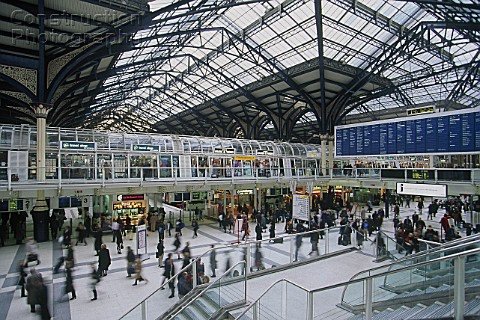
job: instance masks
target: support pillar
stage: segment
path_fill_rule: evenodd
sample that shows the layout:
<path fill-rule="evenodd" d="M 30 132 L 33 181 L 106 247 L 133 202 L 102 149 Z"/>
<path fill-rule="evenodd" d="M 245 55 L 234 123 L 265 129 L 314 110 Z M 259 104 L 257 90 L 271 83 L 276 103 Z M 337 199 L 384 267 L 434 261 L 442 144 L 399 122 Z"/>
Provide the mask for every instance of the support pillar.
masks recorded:
<path fill-rule="evenodd" d="M 332 176 L 334 163 L 334 138 L 333 136 L 329 136 L 328 139 L 328 167 L 330 176 Z"/>
<path fill-rule="evenodd" d="M 45 193 L 43 189 L 39 189 L 37 192 L 37 197 L 32 211 L 32 215 L 34 228 L 34 237 L 37 242 L 49 241 L 49 209 L 45 197 Z M 48 111 L 46 107 L 42 104 L 38 104 L 35 111 L 37 119 L 37 146 L 36 153 L 37 161 L 36 165 L 37 167 L 36 178 L 39 183 L 45 182 L 45 161 L 46 135 L 46 119 Z"/>
<path fill-rule="evenodd" d="M 466 260 L 465 256 L 455 258 L 454 263 L 454 312 L 456 320 L 463 320 L 464 316 L 465 294 L 465 260 Z"/>
<path fill-rule="evenodd" d="M 235 207 L 235 197 L 236 191 L 237 190 L 233 189 L 231 191 L 231 196 L 230 203 L 232 211 L 231 212 L 234 217 L 235 215 L 234 209 Z"/>
<path fill-rule="evenodd" d="M 321 147 L 321 175 L 324 176 L 327 174 L 327 143 L 328 135 L 320 135 Z"/>
<path fill-rule="evenodd" d="M 223 211 L 222 214 L 226 213 L 227 209 L 226 210 L 227 204 L 227 192 L 225 188 L 223 191 L 223 209 L 224 213 Z"/>

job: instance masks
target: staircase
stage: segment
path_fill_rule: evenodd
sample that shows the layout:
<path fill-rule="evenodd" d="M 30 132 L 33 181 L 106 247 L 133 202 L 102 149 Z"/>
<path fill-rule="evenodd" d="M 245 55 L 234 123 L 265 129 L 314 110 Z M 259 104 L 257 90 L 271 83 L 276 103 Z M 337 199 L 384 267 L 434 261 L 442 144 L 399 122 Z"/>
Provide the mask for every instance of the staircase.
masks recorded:
<path fill-rule="evenodd" d="M 270 306 L 270 302 L 285 296 L 285 288 L 295 284 L 289 283 L 282 286 L 277 283 L 266 291 L 260 298 L 255 301 L 235 319 L 290 319 L 289 309 L 294 308 L 298 315 L 294 318 L 311 320 L 316 319 L 344 319 L 348 320 L 373 319 L 411 319 L 415 320 L 426 319 L 480 319 L 480 237 L 472 236 L 451 243 L 447 243 L 427 251 L 405 257 L 388 265 L 361 272 L 348 281 L 324 288 L 303 291 L 302 295 L 306 297 L 303 303 L 295 302 L 294 307 L 286 305 L 267 311 L 264 306 Z M 340 301 L 332 310 L 336 296 Z"/>

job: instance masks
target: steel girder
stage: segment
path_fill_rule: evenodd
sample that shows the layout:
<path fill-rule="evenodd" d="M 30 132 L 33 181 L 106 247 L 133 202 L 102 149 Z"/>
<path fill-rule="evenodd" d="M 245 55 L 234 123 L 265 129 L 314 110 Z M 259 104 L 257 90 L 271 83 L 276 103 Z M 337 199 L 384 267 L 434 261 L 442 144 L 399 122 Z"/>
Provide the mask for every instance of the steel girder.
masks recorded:
<path fill-rule="evenodd" d="M 360 76 L 352 80 L 348 86 L 349 90 L 342 93 L 342 95 L 339 95 L 340 99 L 333 101 L 330 113 L 330 118 L 335 122 L 346 107 L 350 98 L 367 83 L 368 83 L 370 74 L 375 73 L 380 73 L 391 64 L 395 64 L 398 58 L 405 52 L 404 49 L 409 47 L 410 44 L 414 44 L 416 49 L 417 48 L 423 49 L 425 46 L 429 47 L 429 42 L 424 38 L 424 34 L 431 26 L 429 22 L 420 22 L 417 26 L 401 36 L 378 56 L 376 58 L 374 62 L 368 67 L 368 71 L 363 72 Z M 435 28 L 439 26 L 434 23 Z M 328 129 L 333 130 L 333 126 Z"/>

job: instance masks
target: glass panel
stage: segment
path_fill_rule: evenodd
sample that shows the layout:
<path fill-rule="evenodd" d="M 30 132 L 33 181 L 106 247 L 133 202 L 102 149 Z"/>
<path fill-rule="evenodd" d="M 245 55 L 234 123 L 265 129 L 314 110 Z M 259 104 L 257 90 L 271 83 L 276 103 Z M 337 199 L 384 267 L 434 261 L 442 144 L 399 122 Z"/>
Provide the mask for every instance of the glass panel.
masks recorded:
<path fill-rule="evenodd" d="M 0 137 L 0 143 L 1 145 L 5 145 L 9 147 L 11 146 L 13 137 L 13 130 L 9 128 L 2 127 L 2 129 Z"/>

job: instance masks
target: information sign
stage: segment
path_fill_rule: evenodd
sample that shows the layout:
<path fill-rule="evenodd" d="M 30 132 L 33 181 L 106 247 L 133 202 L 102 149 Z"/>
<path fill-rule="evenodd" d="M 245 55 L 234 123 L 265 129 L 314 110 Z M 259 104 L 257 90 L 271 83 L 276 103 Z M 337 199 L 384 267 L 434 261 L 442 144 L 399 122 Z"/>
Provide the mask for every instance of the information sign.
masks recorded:
<path fill-rule="evenodd" d="M 139 144 L 136 144 L 132 145 L 132 151 L 145 152 L 158 152 L 160 151 L 160 147 L 157 145 L 149 145 Z"/>
<path fill-rule="evenodd" d="M 139 225 L 138 227 L 137 225 L 136 240 L 136 247 L 137 255 L 139 254 L 143 256 L 144 257 L 148 257 L 147 252 L 147 237 L 146 226 L 144 225 Z"/>
<path fill-rule="evenodd" d="M 431 197 L 443 197 L 441 198 L 447 197 L 447 185 L 432 184 L 428 184 L 402 183 L 396 183 L 397 194 L 410 195 L 424 196 Z"/>
<path fill-rule="evenodd" d="M 71 141 L 61 141 L 60 145 L 61 149 L 81 150 L 95 150 L 96 143 L 94 142 L 89 142 Z"/>
<path fill-rule="evenodd" d="M 310 210 L 309 205 L 309 196 L 307 195 L 299 195 L 295 194 L 293 195 L 292 208 L 292 216 L 293 218 L 305 221 L 309 221 L 309 214 Z"/>
<path fill-rule="evenodd" d="M 444 112 L 436 114 L 420 115 L 395 119 L 374 121 L 369 123 L 345 125 L 335 127 L 335 147 L 336 157 L 392 155 L 438 154 L 466 152 L 471 153 L 480 152 L 480 108 Z"/>

